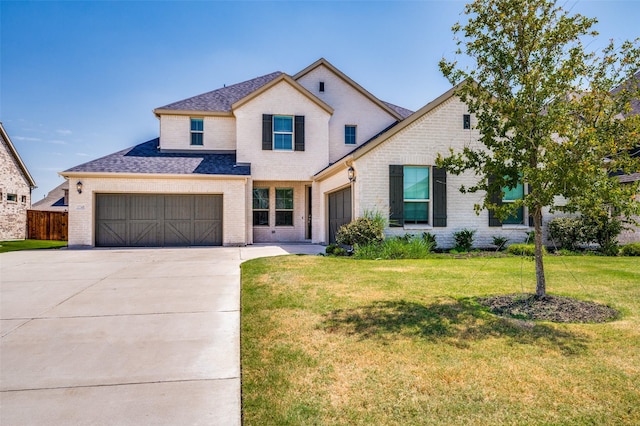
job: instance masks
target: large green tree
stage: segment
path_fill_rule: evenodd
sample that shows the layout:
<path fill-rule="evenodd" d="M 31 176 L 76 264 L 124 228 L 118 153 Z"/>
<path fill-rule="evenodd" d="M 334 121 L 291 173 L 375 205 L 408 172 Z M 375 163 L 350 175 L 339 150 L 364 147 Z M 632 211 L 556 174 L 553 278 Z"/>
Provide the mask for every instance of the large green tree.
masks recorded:
<path fill-rule="evenodd" d="M 632 77 L 640 70 L 640 49 L 638 40 L 623 43 L 617 47 L 612 42 L 599 53 L 588 52 L 583 45 L 598 35 L 592 28 L 597 21 L 578 14 L 572 15 L 552 0 L 477 0 L 466 5 L 464 12 L 469 21 L 452 27 L 458 46 L 454 60 L 441 59 L 440 69 L 452 84 L 459 84 L 457 93 L 477 118 L 481 147 L 470 146 L 438 159 L 439 164 L 456 175 L 471 169 L 480 177 L 476 185 L 460 188 L 464 192 L 485 191 L 486 195 L 476 209 L 488 208 L 504 219 L 524 204 L 533 220 L 535 235 L 536 295 L 543 298 L 547 293 L 542 251 L 542 221 L 544 208 L 573 210 L 601 204 L 596 188 L 607 188 L 606 206 L 630 215 L 639 206 L 630 199 L 638 185 L 620 186 L 610 172 L 632 173 L 640 171 L 639 159 L 630 157 L 629 151 L 640 144 L 640 117 L 630 115 L 632 99 L 640 99 L 638 81 Z M 512 203 L 499 204 L 499 194 L 524 182 L 528 190 L 523 199 Z M 457 59 L 464 59 L 466 66 L 459 64 Z"/>

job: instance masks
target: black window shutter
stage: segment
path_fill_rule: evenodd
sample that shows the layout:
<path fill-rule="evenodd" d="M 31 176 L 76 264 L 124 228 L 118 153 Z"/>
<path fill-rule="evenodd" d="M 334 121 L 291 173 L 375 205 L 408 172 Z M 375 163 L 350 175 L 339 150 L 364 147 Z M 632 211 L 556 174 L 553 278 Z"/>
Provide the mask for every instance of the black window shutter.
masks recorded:
<path fill-rule="evenodd" d="M 295 116 L 295 151 L 305 151 L 305 135 L 304 116 Z"/>
<path fill-rule="evenodd" d="M 403 165 L 389 165 L 389 201 L 390 217 L 389 215 L 390 226 L 403 226 L 404 224 L 403 218 L 404 214 L 403 210 L 404 204 L 404 198 L 403 189 L 404 185 L 403 176 Z"/>
<path fill-rule="evenodd" d="M 273 150 L 273 134 L 272 115 L 263 114 L 262 140 L 262 150 Z"/>
<path fill-rule="evenodd" d="M 446 188 L 447 190 L 446 181 L 446 169 L 434 167 L 433 170 L 433 227 L 447 227 L 447 203 Z"/>
<path fill-rule="evenodd" d="M 496 217 L 495 212 L 491 209 L 489 209 L 489 226 L 492 227 L 502 226 L 502 222 Z M 497 205 L 502 205 L 502 199 L 500 191 L 496 193 L 495 192 L 491 194 L 490 198 L 491 202 Z M 496 180 L 491 175 L 488 179 L 489 187 Z"/>

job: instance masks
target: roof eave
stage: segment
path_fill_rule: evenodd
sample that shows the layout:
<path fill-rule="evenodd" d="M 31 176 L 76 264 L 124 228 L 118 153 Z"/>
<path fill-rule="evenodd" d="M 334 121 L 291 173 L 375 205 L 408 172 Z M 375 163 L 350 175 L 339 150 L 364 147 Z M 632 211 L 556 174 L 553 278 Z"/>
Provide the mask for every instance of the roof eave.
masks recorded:
<path fill-rule="evenodd" d="M 233 113 L 230 111 L 214 111 L 192 110 L 179 110 L 169 109 L 157 108 L 152 111 L 158 118 L 162 115 L 176 115 L 198 117 L 233 117 Z"/>
<path fill-rule="evenodd" d="M 202 180 L 207 179 L 233 179 L 235 180 L 250 179 L 252 175 L 238 175 L 216 174 L 174 174 L 152 173 L 136 173 L 102 172 L 63 171 L 57 173 L 61 176 L 68 179 L 71 178 L 124 178 L 147 179 L 155 179 L 159 178 L 170 179 L 198 179 Z"/>

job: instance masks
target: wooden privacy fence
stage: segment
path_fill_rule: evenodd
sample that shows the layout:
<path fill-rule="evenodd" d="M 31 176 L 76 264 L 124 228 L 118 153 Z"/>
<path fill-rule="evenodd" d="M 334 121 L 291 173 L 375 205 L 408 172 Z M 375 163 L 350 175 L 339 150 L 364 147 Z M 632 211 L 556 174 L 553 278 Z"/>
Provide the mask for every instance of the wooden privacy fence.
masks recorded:
<path fill-rule="evenodd" d="M 28 239 L 68 241 L 68 213 L 64 212 L 29 210 L 27 212 L 27 219 Z"/>

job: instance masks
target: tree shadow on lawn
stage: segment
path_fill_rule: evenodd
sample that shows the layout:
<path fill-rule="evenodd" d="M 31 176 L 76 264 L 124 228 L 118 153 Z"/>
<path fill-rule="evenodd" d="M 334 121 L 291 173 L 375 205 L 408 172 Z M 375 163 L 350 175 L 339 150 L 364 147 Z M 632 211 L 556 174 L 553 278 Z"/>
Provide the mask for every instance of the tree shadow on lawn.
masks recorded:
<path fill-rule="evenodd" d="M 427 305 L 404 301 L 377 301 L 372 304 L 351 309 L 335 310 L 326 315 L 320 327 L 328 332 L 359 336 L 363 339 L 391 340 L 398 336 L 421 339 L 432 342 L 441 342 L 464 348 L 469 347 L 470 342 L 491 338 L 505 338 L 511 343 L 537 345 L 546 349 L 557 350 L 566 355 L 574 355 L 587 351 L 586 336 L 554 326 L 516 319 L 499 317 L 492 314 L 485 308 L 469 297 L 457 300 Z"/>

